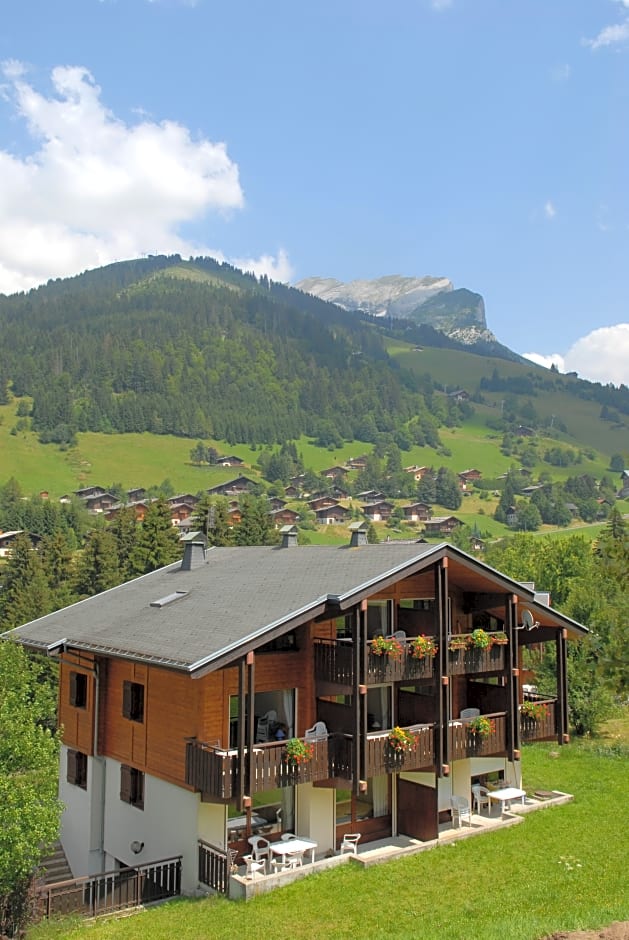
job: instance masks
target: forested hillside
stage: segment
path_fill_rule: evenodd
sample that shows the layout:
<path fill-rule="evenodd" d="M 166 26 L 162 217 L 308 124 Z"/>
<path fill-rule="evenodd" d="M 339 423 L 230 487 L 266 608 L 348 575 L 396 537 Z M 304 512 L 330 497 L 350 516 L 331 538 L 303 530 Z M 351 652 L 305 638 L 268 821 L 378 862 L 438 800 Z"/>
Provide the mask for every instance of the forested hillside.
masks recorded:
<path fill-rule="evenodd" d="M 15 396 L 33 396 L 32 425 L 44 440 L 67 442 L 77 430 L 166 433 L 252 443 L 285 441 L 306 432 L 327 444 L 343 438 L 371 439 L 375 430 L 393 430 L 427 409 L 417 380 L 391 362 L 376 331 L 338 308 L 279 285 L 262 282 L 205 258 L 188 264 L 175 258 L 154 258 L 111 266 L 0 301 L 0 390 L 5 397 L 9 383 Z"/>

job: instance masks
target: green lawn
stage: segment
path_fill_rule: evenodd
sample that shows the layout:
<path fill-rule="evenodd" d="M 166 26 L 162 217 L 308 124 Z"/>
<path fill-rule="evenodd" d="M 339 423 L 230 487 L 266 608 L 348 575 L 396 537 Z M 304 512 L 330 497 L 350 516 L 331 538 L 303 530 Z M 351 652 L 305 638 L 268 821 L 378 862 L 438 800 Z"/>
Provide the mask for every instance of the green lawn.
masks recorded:
<path fill-rule="evenodd" d="M 557 789 L 575 794 L 573 803 L 532 813 L 519 825 L 366 870 L 349 865 L 310 877 L 245 904 L 218 899 L 172 902 L 121 920 L 100 921 L 91 925 L 69 922 L 38 927 L 29 933 L 31 940 L 73 937 L 95 940 L 166 940 L 172 938 L 296 938 L 419 938 L 429 940 L 536 940 L 554 931 L 593 928 L 629 918 L 629 894 L 626 889 L 626 866 L 629 838 L 623 815 L 626 796 L 629 722 L 626 717 L 613 723 L 606 739 L 579 742 L 560 748 L 550 745 L 527 746 L 522 753 L 526 789 Z"/>

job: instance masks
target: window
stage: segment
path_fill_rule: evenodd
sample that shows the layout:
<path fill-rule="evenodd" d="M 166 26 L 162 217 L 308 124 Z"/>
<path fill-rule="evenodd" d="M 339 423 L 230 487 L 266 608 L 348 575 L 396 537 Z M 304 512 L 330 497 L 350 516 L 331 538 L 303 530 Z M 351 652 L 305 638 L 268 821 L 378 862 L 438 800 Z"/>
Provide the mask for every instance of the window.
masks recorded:
<path fill-rule="evenodd" d="M 70 674 L 70 705 L 79 708 L 86 708 L 87 704 L 87 682 L 88 676 L 84 673 L 80 673 L 73 671 Z"/>
<path fill-rule="evenodd" d="M 124 681 L 123 686 L 123 716 L 127 719 L 141 723 L 144 719 L 144 686 L 138 683 L 128 681 Z"/>
<path fill-rule="evenodd" d="M 144 773 L 128 765 L 121 765 L 120 799 L 140 809 L 144 810 Z"/>
<path fill-rule="evenodd" d="M 67 781 L 72 784 L 87 790 L 87 754 L 73 750 L 68 750 L 67 755 Z"/>

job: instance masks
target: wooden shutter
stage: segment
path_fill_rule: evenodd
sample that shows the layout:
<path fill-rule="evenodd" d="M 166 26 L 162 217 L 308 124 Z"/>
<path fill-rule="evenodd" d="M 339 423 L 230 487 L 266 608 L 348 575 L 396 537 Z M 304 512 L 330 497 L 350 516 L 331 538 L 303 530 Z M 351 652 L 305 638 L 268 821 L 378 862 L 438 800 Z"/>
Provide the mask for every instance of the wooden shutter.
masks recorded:
<path fill-rule="evenodd" d="M 121 765 L 120 790 L 120 799 L 128 803 L 132 803 L 132 768 L 127 765 Z"/>
<path fill-rule="evenodd" d="M 123 717 L 130 719 L 132 718 L 133 698 L 133 683 L 124 680 L 123 685 L 123 704 L 122 709 Z"/>
<path fill-rule="evenodd" d="M 67 750 L 67 781 L 72 784 L 76 784 L 77 772 L 77 752 L 73 750 Z"/>

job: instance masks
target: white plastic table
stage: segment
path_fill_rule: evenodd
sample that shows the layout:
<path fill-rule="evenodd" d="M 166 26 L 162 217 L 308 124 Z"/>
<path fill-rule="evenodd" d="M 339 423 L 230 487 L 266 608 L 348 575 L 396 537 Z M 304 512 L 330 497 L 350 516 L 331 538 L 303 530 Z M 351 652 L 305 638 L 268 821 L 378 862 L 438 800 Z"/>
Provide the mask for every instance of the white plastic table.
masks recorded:
<path fill-rule="evenodd" d="M 315 860 L 315 851 L 318 845 L 315 841 L 299 837 L 294 839 L 275 841 L 270 844 L 270 849 L 273 854 L 281 858 L 283 862 L 286 862 L 288 856 L 302 854 L 310 851 L 310 859 L 313 864 Z"/>
<path fill-rule="evenodd" d="M 502 814 L 509 810 L 513 800 L 520 799 L 523 805 L 525 800 L 526 792 L 521 789 L 513 787 L 507 787 L 496 790 L 491 790 L 487 793 L 490 799 L 501 803 L 501 810 Z"/>

